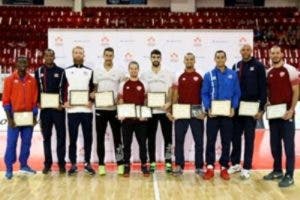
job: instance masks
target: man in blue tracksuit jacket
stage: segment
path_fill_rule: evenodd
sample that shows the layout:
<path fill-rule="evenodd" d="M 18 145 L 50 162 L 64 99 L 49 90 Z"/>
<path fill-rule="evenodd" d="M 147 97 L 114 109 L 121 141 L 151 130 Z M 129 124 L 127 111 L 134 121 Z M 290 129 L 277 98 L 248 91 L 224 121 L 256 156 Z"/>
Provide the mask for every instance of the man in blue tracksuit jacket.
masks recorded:
<path fill-rule="evenodd" d="M 226 52 L 220 50 L 215 53 L 215 57 L 216 67 L 211 71 L 206 73 L 204 77 L 203 85 L 202 90 L 202 98 L 205 109 L 208 113 L 207 126 L 207 135 L 206 156 L 207 170 L 203 178 L 206 180 L 210 180 L 214 175 L 215 151 L 215 145 L 218 131 L 220 130 L 222 147 L 222 153 L 221 157 L 219 161 L 221 166 L 221 172 L 220 176 L 225 180 L 229 180 L 230 177 L 227 171 L 230 158 L 229 156 L 230 152 L 230 145 L 231 139 L 233 132 L 233 125 L 232 118 L 234 115 L 234 110 L 238 107 L 240 95 L 240 90 L 238 78 L 235 71 L 227 68 L 225 64 L 226 60 Z M 231 100 L 231 113 L 229 117 L 217 116 L 211 116 L 211 102 L 214 100 Z"/>
<path fill-rule="evenodd" d="M 252 49 L 250 45 L 247 44 L 242 47 L 240 51 L 242 58 L 242 60 L 237 63 L 233 66 L 233 70 L 236 71 L 239 78 L 241 91 L 241 101 L 254 102 L 259 102 L 259 109 L 258 113 L 254 116 L 240 116 L 236 115 L 233 119 L 234 123 L 234 131 L 232 139 L 232 144 L 233 148 L 231 154 L 231 161 L 232 165 L 227 172 L 232 173 L 241 172 L 240 176 L 242 179 L 246 179 L 250 178 L 250 170 L 252 167 L 252 160 L 254 148 L 255 133 L 256 121 L 262 118 L 263 113 L 267 98 L 266 79 L 266 74 L 264 65 L 251 56 L 252 52 Z M 245 144 L 244 159 L 243 168 L 240 164 L 241 158 L 241 137 L 244 132 Z"/>

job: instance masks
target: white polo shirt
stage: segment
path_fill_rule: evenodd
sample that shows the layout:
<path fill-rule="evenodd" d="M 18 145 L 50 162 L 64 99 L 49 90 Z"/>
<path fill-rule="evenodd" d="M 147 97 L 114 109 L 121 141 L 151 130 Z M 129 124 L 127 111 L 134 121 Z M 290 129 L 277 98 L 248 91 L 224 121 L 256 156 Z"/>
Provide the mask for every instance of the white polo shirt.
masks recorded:
<path fill-rule="evenodd" d="M 68 97 L 70 100 L 70 91 L 73 90 L 88 90 L 90 93 L 93 86 L 93 70 L 89 68 L 82 65 L 80 65 L 80 68 L 74 65 L 65 69 L 65 72 L 68 83 Z M 89 108 L 85 106 L 74 106 L 74 107 L 66 109 L 68 114 L 69 113 L 92 113 L 92 109 Z"/>
<path fill-rule="evenodd" d="M 98 85 L 98 92 L 113 91 L 114 95 L 115 102 L 117 102 L 117 98 L 120 85 L 121 81 L 123 81 L 125 78 L 125 72 L 117 68 L 113 67 L 108 71 L 103 67 L 99 68 L 96 68 L 94 72 L 94 77 L 93 82 Z M 112 107 L 106 107 L 98 108 L 96 109 L 103 110 L 116 110 L 116 106 L 110 106 Z"/>
<path fill-rule="evenodd" d="M 162 69 L 156 73 L 151 70 L 152 71 L 145 72 L 141 74 L 141 80 L 143 80 L 148 86 L 148 92 L 166 92 L 167 95 L 170 87 L 171 88 L 174 85 L 175 81 L 175 79 L 173 73 L 166 70 L 162 70 Z M 153 109 L 153 113 L 155 114 L 164 113 L 166 112 L 160 109 Z"/>

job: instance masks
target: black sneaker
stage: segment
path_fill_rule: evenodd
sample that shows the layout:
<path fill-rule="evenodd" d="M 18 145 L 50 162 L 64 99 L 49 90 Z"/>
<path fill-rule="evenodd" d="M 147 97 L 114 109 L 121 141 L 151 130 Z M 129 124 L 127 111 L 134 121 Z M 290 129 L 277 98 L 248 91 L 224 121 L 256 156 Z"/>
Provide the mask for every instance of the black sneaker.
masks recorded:
<path fill-rule="evenodd" d="M 47 173 L 51 172 L 51 167 L 46 166 L 45 168 L 44 166 L 44 169 L 42 171 L 43 174 L 49 174 Z"/>
<path fill-rule="evenodd" d="M 59 167 L 59 173 L 61 174 L 65 174 L 66 172 L 66 168 L 64 167 Z"/>
<path fill-rule="evenodd" d="M 288 187 L 294 184 L 294 182 L 293 177 L 292 177 L 288 174 L 286 174 L 279 183 L 278 186 L 281 187 Z"/>
<path fill-rule="evenodd" d="M 77 174 L 78 170 L 77 172 L 77 166 L 76 165 L 72 165 L 68 172 L 69 177 L 70 176 L 76 174 Z"/>
<path fill-rule="evenodd" d="M 124 171 L 123 176 L 125 177 L 129 177 L 130 175 L 130 165 L 124 165 Z"/>
<path fill-rule="evenodd" d="M 143 166 L 142 164 L 141 170 L 144 176 L 145 177 L 149 177 L 150 173 L 150 171 L 147 165 L 145 163 Z"/>
<path fill-rule="evenodd" d="M 274 180 L 283 178 L 283 173 L 281 172 L 275 172 L 273 171 L 263 177 L 264 180 Z"/>
<path fill-rule="evenodd" d="M 95 171 L 94 170 L 91 166 L 90 164 L 86 164 L 84 168 L 86 173 L 90 175 L 95 175 Z"/>
<path fill-rule="evenodd" d="M 175 176 L 181 176 L 183 173 L 183 168 L 182 170 L 181 166 L 176 166 L 176 168 L 174 169 L 172 174 Z"/>

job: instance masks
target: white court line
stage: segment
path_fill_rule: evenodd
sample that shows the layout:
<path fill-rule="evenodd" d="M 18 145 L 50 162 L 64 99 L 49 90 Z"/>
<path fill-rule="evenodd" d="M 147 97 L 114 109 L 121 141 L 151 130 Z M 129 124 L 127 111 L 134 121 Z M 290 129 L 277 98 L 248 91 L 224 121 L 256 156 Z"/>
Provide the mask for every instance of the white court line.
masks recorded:
<path fill-rule="evenodd" d="M 153 186 L 154 190 L 155 200 L 160 200 L 160 197 L 159 188 L 157 180 L 156 173 L 153 173 Z"/>

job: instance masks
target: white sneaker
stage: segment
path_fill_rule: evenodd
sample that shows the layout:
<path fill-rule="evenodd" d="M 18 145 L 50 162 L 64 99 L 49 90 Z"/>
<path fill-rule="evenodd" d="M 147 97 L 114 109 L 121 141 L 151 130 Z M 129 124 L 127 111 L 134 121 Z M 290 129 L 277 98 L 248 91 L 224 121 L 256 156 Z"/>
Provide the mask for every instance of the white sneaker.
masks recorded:
<path fill-rule="evenodd" d="M 244 180 L 249 179 L 251 174 L 250 170 L 242 169 L 240 176 L 241 179 Z"/>
<path fill-rule="evenodd" d="M 237 164 L 232 166 L 228 169 L 228 173 L 230 174 L 233 174 L 241 171 L 242 169 L 240 164 Z"/>

